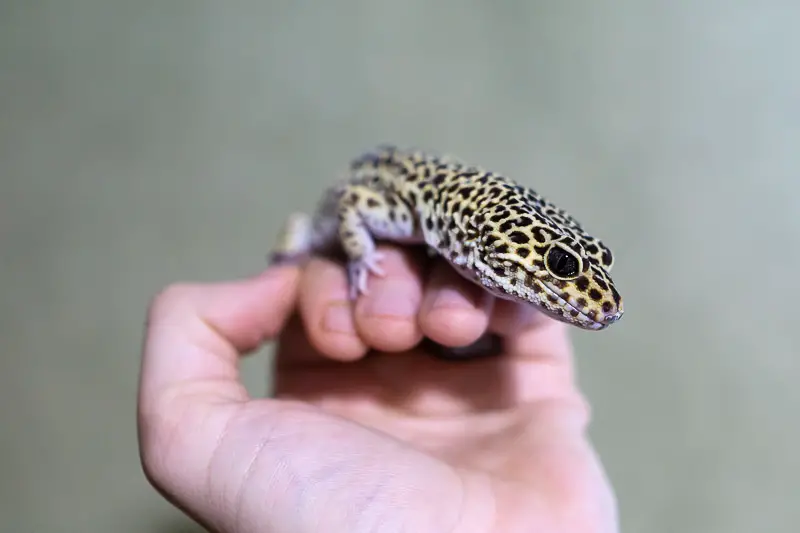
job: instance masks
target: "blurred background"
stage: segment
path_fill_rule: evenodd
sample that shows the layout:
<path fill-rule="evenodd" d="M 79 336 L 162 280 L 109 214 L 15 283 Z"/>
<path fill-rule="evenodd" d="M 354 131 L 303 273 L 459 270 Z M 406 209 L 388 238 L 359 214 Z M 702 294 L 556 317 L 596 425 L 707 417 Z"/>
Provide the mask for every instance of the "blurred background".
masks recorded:
<path fill-rule="evenodd" d="M 0 467 L 0 530 L 17 533 L 82 532 L 190 533 L 200 530 L 162 500 L 143 478 L 137 458 L 134 403 L 142 325 L 148 300 L 162 286 L 176 280 L 217 280 L 258 272 L 279 225 L 290 210 L 311 208 L 325 185 L 360 151 L 385 141 L 448 152 L 516 177 L 572 211 L 618 253 L 614 276 L 626 300 L 626 317 L 605 333 L 574 332 L 581 382 L 595 409 L 592 436 L 619 497 L 623 532 L 795 532 L 800 519 L 800 334 L 796 325 L 800 260 L 800 69 L 798 65 L 800 3 L 793 0 L 509 1 L 193 1 L 0 1 Z M 265 392 L 265 352 L 245 363 L 247 384 L 255 394 Z"/>

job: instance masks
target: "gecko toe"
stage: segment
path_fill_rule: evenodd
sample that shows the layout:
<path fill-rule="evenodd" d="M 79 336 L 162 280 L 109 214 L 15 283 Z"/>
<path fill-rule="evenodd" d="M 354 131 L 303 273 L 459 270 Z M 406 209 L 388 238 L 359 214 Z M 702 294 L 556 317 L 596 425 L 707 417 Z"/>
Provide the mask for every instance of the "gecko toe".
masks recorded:
<path fill-rule="evenodd" d="M 382 277 L 386 275 L 385 270 L 381 267 L 380 263 L 385 257 L 384 253 L 375 252 L 364 260 L 365 265 L 367 270 L 373 274 Z"/>
<path fill-rule="evenodd" d="M 385 270 L 380 266 L 380 262 L 385 256 L 377 251 L 360 259 L 350 262 L 348 266 L 348 275 L 350 287 L 350 294 L 352 299 L 356 299 L 360 295 L 366 295 L 368 292 L 368 278 L 370 274 L 381 277 L 386 275 Z"/>

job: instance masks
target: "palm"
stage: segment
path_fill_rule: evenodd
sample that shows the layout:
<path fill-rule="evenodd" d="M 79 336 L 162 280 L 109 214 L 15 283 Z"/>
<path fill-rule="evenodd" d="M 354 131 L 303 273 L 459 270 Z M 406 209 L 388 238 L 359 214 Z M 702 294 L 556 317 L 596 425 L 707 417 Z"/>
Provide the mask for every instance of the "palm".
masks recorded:
<path fill-rule="evenodd" d="M 564 447 L 555 446 L 542 429 L 553 430 L 553 418 L 559 417 L 565 435 L 582 432 L 586 421 L 586 410 L 579 396 L 570 386 L 572 379 L 569 360 L 555 361 L 547 356 L 528 358 L 512 349 L 517 339 L 510 339 L 511 348 L 498 355 L 466 361 L 448 361 L 433 357 L 431 347 L 424 343 L 406 352 L 392 354 L 373 352 L 359 361 L 347 363 L 330 361 L 312 348 L 297 323 L 292 323 L 284 333 L 276 356 L 275 391 L 277 397 L 300 401 L 344 421 L 333 432 L 348 431 L 346 420 L 354 422 L 409 445 L 414 449 L 458 472 L 476 476 L 491 489 L 509 524 L 528 524 L 527 515 L 541 522 L 542 508 L 530 504 L 543 494 L 558 495 L 549 503 L 550 509 L 576 509 L 575 502 L 605 502 L 601 513 L 611 528 L 613 511 L 610 490 L 587 442 L 581 438 L 573 441 L 563 438 Z M 555 333 L 562 326 L 548 321 L 546 327 Z M 585 514 L 596 522 L 597 507 Z M 356 437 L 348 445 L 360 446 Z"/>
<path fill-rule="evenodd" d="M 276 355 L 275 392 L 278 397 L 301 400 L 336 415 L 365 424 L 429 452 L 437 452 L 433 442 L 441 442 L 442 433 L 447 433 L 448 423 L 475 422 L 488 415 L 508 417 L 509 421 L 516 417 L 524 401 L 514 389 L 509 359 L 503 357 L 481 358 L 471 361 L 446 361 L 434 358 L 429 347 L 420 346 L 403 353 L 389 354 L 374 352 L 359 361 L 342 363 L 326 359 L 309 345 L 299 328 L 294 323 L 288 329 Z M 480 424 L 465 424 L 466 432 L 457 436 L 465 447 L 474 442 L 481 432 Z"/>

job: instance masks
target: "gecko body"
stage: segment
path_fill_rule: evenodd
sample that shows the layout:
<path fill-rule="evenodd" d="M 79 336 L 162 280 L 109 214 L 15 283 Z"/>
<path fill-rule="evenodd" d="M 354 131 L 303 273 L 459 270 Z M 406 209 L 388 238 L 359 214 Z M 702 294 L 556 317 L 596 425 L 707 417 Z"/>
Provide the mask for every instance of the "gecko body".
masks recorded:
<path fill-rule="evenodd" d="M 351 161 L 347 176 L 327 191 L 313 216 L 295 214 L 290 217 L 273 254 L 273 260 L 278 262 L 298 259 L 330 248 L 340 248 L 346 256 L 351 298 L 367 292 L 369 275 L 384 275 L 375 242 L 383 240 L 412 245 L 426 245 L 431 252 L 442 257 L 463 276 L 498 297 L 534 306 L 553 318 L 587 330 L 602 330 L 623 316 L 623 301 L 609 274 L 614 262 L 612 251 L 598 239 L 586 232 L 577 220 L 532 190 L 506 177 L 448 156 L 439 156 L 420 150 L 381 145 Z"/>

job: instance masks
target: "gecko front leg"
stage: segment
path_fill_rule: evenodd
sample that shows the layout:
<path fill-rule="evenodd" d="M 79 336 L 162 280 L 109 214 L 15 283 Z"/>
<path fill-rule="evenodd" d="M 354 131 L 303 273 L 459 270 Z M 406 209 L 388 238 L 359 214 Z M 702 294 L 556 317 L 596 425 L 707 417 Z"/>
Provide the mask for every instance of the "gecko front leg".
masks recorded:
<path fill-rule="evenodd" d="M 353 185 L 348 187 L 340 199 L 338 208 L 339 238 L 343 249 L 348 259 L 348 274 L 351 298 L 355 299 L 360 294 L 366 294 L 368 290 L 367 280 L 370 273 L 382 277 L 384 272 L 380 264 L 384 255 L 377 251 L 375 239 L 406 241 L 412 240 L 415 234 L 415 223 L 411 210 L 390 191 L 377 191 L 363 185 Z"/>

